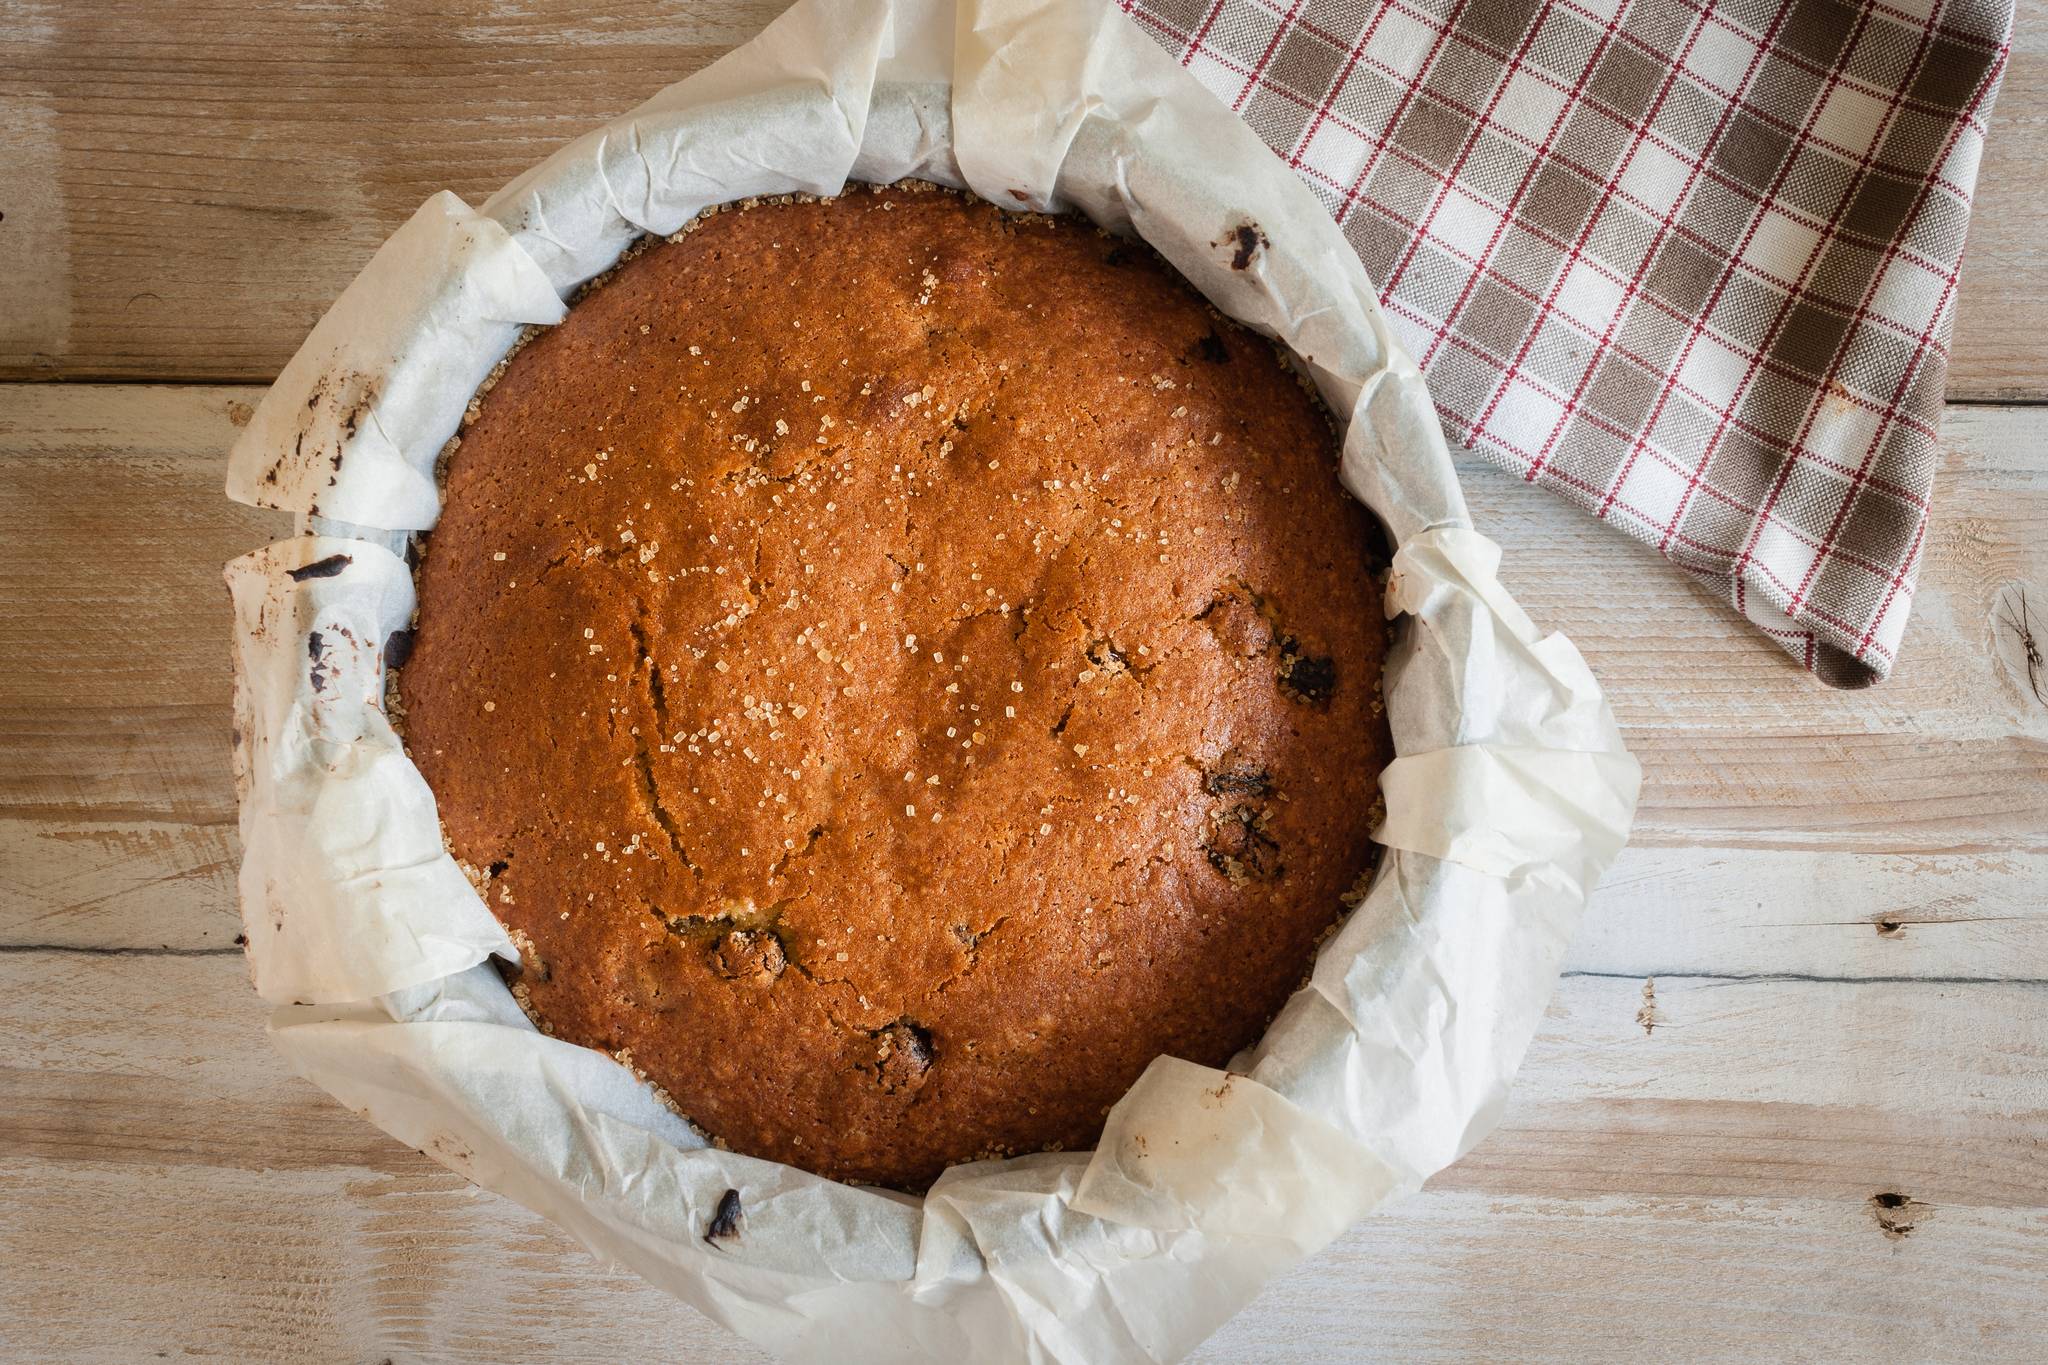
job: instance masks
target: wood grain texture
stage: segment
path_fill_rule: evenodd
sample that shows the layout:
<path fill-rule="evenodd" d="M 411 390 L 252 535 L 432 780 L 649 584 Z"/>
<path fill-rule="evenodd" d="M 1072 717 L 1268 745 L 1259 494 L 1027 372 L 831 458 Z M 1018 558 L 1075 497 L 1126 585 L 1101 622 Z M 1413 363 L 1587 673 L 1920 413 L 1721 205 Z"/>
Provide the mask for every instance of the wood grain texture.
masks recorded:
<path fill-rule="evenodd" d="M 717 5 L 635 0 L 617 3 L 444 0 L 353 6 L 187 0 L 74 0 L 0 7 L 0 251 L 47 264 L 6 286 L 23 292 L 18 308 L 0 307 L 0 377 L 269 380 L 372 251 L 432 192 L 446 187 L 474 203 L 579 132 L 630 107 L 763 28 L 784 0 L 733 0 Z M 2013 56 L 1994 112 L 1960 298 L 1949 393 L 1960 400 L 2048 395 L 2048 337 L 2033 302 L 2048 290 L 2048 207 L 2034 188 L 2036 168 L 2048 160 L 2048 0 L 2023 0 Z"/>
<path fill-rule="evenodd" d="M 1951 400 L 2026 400 L 2048 395 L 2048 328 L 2043 328 L 2041 299 L 2048 294 L 2048 199 L 2040 192 L 2040 168 L 2048 162 L 2048 0 L 2018 0 L 2011 60 L 1995 106 L 1977 187 L 1952 343 L 1948 393 Z"/>
<path fill-rule="evenodd" d="M 1497 1135 L 1435 1183 L 1497 1194 L 1867 1195 L 1892 1181 L 1943 1204 L 2048 1204 L 2048 1033 L 2037 1025 L 2048 982 L 1979 983 L 1692 978 L 1620 978 L 1573 973 L 1562 980 Z M 240 952 L 0 951 L 0 1014 L 12 1046 L 0 1071 L 0 1152 L 58 1162 L 296 1168 L 340 1163 L 396 1171 L 393 1142 L 291 1075 L 261 1037 L 268 1009 L 249 989 Z"/>
<path fill-rule="evenodd" d="M 1784 1359 L 2034 1359 L 2048 1330 L 2048 710 L 2011 621 L 2023 590 L 2048 650 L 2048 407 L 1951 408 L 1926 566 L 1899 672 L 1874 691 L 1828 692 L 1651 553 L 1474 462 L 1463 470 L 1478 525 L 1505 545 L 1504 580 L 1537 621 L 1571 635 L 1606 685 L 1647 775 L 1637 839 L 1597 895 L 1501 1127 L 1462 1162 L 1275 1284 L 1199 1353 L 1200 1361 Z M 289 1073 L 270 1047 L 234 936 L 235 811 L 227 776 L 227 614 L 219 566 L 287 527 L 221 499 L 222 455 L 259 387 L 0 384 L 0 1039 L 0 1359 L 124 1362 L 176 1356 L 258 1361 L 767 1359 L 630 1275 L 601 1266 L 550 1225 L 383 1136 Z M 383 238 L 438 187 L 476 201 L 549 150 L 757 32 L 783 0 L 510 0 L 318 5 L 271 0 L 0 0 L 0 259 L 34 263 L 0 283 L 0 377 L 264 381 Z M 1983 169 L 1950 376 L 1953 398 L 2048 399 L 2048 0 L 2027 0 Z"/>
<path fill-rule="evenodd" d="M 734 0 L 714 5 L 649 1 L 481 4 L 460 0 L 334 6 L 202 0 L 75 0 L 0 8 L 0 253 L 29 249 L 38 262 L 31 308 L 0 308 L 0 374 L 32 377 L 271 378 L 371 252 L 432 193 L 446 187 L 473 204 L 583 130 L 628 108 L 761 30 L 785 0 Z"/>
<path fill-rule="evenodd" d="M 1605 681 L 1648 772 L 1642 834 L 1599 893 L 1501 1129 L 1430 1188 L 1281 1281 L 1203 1351 L 1203 1360 L 1469 1359 L 1508 1337 L 1529 1360 L 1617 1359 L 1682 1329 L 1699 1355 L 1934 1353 L 1963 1335 L 1991 1357 L 2019 1357 L 2048 1296 L 2048 851 L 2041 848 L 2047 715 L 2000 613 L 2022 585 L 2048 585 L 2048 476 L 2038 460 L 2048 409 L 1952 409 L 1946 430 L 1940 523 L 1906 660 L 1887 687 L 1855 695 L 1824 690 L 1647 552 L 1477 466 L 1465 471 L 1479 524 L 1507 547 L 1506 581 L 1538 619 L 1573 636 Z M 128 1360 L 166 1349 L 251 1359 L 609 1359 L 630 1352 L 737 1361 L 759 1356 L 628 1276 L 600 1268 L 544 1222 L 462 1183 L 290 1077 L 269 1047 L 233 936 L 234 807 L 226 776 L 227 636 L 219 564 L 286 528 L 219 497 L 220 455 L 259 391 L 242 387 L 0 386 L 0 1034 L 15 1042 L 0 1077 L 0 1257 L 0 1339 L 41 1358 Z M 120 1296 L 83 1293 L 81 1282 L 122 1284 Z"/>
<path fill-rule="evenodd" d="M 0 387 L 0 941 L 191 948 L 228 943 L 239 929 L 233 902 L 235 808 L 225 766 L 229 740 L 229 616 L 220 574 L 226 560 L 290 530 L 285 516 L 233 506 L 220 493 L 223 451 L 256 395 L 253 391 L 133 387 L 16 385 Z"/>
<path fill-rule="evenodd" d="M 1638 1361 L 1677 1341 L 1689 1361 L 2026 1359 L 2038 1342 L 2042 1215 L 2032 1210 L 1906 1205 L 1913 1232 L 1893 1241 L 1865 1202 L 1805 1198 L 1509 1197 L 1431 1190 L 1395 1206 L 1279 1280 L 1193 1357 L 1210 1365 L 1296 1365 L 1304 1361 L 1490 1361 L 1508 1358 L 1537 1365 Z M 180 1170 L 140 1183 L 131 1169 L 79 1163 L 60 1168 L 0 1158 L 0 1210 L 40 1232 L 32 1246 L 0 1229 L 13 1277 L 0 1296 L 0 1332 L 27 1357 L 122 1365 L 158 1357 L 313 1363 L 679 1360 L 754 1365 L 769 1358 L 624 1272 L 605 1269 L 546 1222 L 415 1157 L 401 1173 L 343 1167 L 298 1171 Z M 114 1207 L 127 1229 L 119 1240 L 103 1234 Z"/>
<path fill-rule="evenodd" d="M 1909 1302 L 2016 1356 L 2021 1327 L 2041 1308 L 2037 1271 L 2048 1239 L 2048 1034 L 2000 1025 L 2042 1010 L 2048 987 L 1687 980 L 1645 982 L 1580 976 L 1564 981 L 1497 1134 L 1429 1188 L 1280 1283 L 1204 1352 L 1206 1360 L 1304 1360 L 1318 1342 L 1340 1359 L 1470 1357 L 1470 1298 L 1498 1330 L 1526 1315 L 1529 1359 L 1567 1359 L 1582 1315 L 1604 1296 L 1635 1314 L 1692 1319 L 1705 1286 L 1745 1307 L 1706 1340 L 1870 1352 L 1912 1323 Z M 0 1029 L 17 1042 L 0 1077 L 0 1247 L 13 1271 L 0 1295 L 0 1337 L 41 1358 L 122 1359 L 187 1344 L 255 1359 L 594 1359 L 631 1347 L 727 1360 L 754 1358 L 651 1290 L 602 1269 L 540 1220 L 475 1191 L 332 1104 L 256 1042 L 265 1008 L 247 991 L 239 955 L 0 953 Z M 1912 1233 L 1888 1237 L 1869 1201 L 1880 1193 L 1910 1199 Z M 1817 1295 L 1782 1339 L 1754 1337 L 1770 1317 Z M 1880 1310 L 1858 1296 L 1890 1275 L 1901 1280 Z M 80 1281 L 127 1287 L 115 1302 L 80 1294 Z"/>

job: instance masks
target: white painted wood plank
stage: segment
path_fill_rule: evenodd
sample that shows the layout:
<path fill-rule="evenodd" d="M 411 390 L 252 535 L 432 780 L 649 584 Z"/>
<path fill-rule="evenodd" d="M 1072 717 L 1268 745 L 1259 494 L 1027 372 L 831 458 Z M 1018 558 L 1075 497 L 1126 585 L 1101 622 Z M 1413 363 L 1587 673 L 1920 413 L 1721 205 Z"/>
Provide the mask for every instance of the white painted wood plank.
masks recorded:
<path fill-rule="evenodd" d="M 2038 1358 L 2048 1220 L 2040 1211 L 1792 1198 L 1548 1198 L 1431 1190 L 1362 1225 L 1276 1283 L 1195 1355 L 1199 1362 L 1529 1361 L 1912 1360 L 2018 1361 Z M 626 1358 L 759 1363 L 768 1358 L 623 1272 L 608 1271 L 545 1222 L 418 1159 L 407 1171 L 176 1169 L 142 1182 L 129 1167 L 0 1160 L 0 1247 L 11 1272 L 0 1284 L 0 1336 L 18 1358 L 118 1364 L 164 1356 L 259 1361 L 614 1361 Z"/>
<path fill-rule="evenodd" d="M 1838 978 L 2048 979 L 2048 854 L 2020 852 L 1956 854 L 1638 847 L 1628 848 L 1599 887 L 1565 963 L 1570 970 L 1639 977 L 1687 973 L 1727 976 L 1787 975 Z"/>
<path fill-rule="evenodd" d="M 649 1360 L 759 1362 L 769 1358 L 629 1273 L 605 1268 L 551 1224 L 397 1148 L 397 1168 L 333 1166 L 271 1169 L 216 1166 L 139 1169 L 128 1164 L 0 1158 L 0 1349 L 10 1360 L 124 1364 L 161 1358 L 258 1362 L 585 1361 Z"/>
<path fill-rule="evenodd" d="M 1498 1134 L 1440 1180 L 1493 1193 L 1591 1192 L 1742 1197 L 1837 1191 L 1868 1193 L 1893 1180 L 1949 1203 L 2048 1205 L 2048 990 L 2048 985 L 1575 977 L 1566 977 L 1535 1041 Z M 290 1076 L 261 1033 L 267 1011 L 248 989 L 239 953 L 67 953 L 0 951 L 0 1022 L 13 1043 L 0 1071 L 0 1150 L 49 1160 L 244 1166 L 388 1163 L 389 1141 Z"/>
<path fill-rule="evenodd" d="M 1803 1361 L 2016 1361 L 2038 1359 L 2043 1309 L 2036 1299 L 2048 1222 L 2038 1211 L 1905 1208 L 1915 1229 L 1901 1241 L 1886 1237 L 1868 1203 L 1773 1199 L 1513 1199 L 1430 1192 L 1355 1230 L 1317 1259 L 1276 1283 L 1196 1355 L 1203 1362 L 1389 1361 L 1633 1362 L 1668 1359 L 1710 1362 Z"/>

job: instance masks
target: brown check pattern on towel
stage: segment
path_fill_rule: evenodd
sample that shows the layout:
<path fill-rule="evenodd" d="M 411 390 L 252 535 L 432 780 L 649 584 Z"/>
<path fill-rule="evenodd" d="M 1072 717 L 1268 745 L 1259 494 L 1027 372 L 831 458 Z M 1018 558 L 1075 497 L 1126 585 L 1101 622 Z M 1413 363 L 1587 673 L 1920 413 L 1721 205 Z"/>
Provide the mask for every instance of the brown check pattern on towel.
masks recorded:
<path fill-rule="evenodd" d="M 1958 272 L 1985 126 L 2010 39 L 2012 0 L 1120 0 L 1126 10 L 1234 109 L 1320 194 L 1362 259 L 1394 326 L 1425 372 L 1449 436 L 1629 532 L 1703 578 L 1829 684 L 1862 687 L 1889 674 L 1905 627 L 1925 533 Z"/>

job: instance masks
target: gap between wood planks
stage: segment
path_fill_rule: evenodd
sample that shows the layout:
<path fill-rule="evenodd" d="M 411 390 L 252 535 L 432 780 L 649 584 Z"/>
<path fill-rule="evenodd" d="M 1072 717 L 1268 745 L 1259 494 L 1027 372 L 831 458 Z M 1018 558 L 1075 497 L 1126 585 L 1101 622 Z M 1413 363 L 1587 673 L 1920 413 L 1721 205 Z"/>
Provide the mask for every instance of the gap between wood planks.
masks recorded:
<path fill-rule="evenodd" d="M 1641 982 L 1572 976 L 1562 983 L 1533 1038 L 1492 1155 L 1457 1179 L 1465 1186 L 1503 1194 L 1625 1189 L 1636 1194 L 1786 1195 L 1829 1187 L 1861 1198 L 1892 1183 L 1941 1203 L 2048 1207 L 2048 1168 L 2032 1156 L 2048 1134 L 2048 1034 L 2035 989 L 2005 985 L 1902 990 L 1897 983 L 1658 982 L 1655 1028 L 1643 1027 Z M 248 991 L 239 965 L 215 957 L 141 961 L 124 956 L 71 958 L 54 974 L 40 961 L 0 955 L 0 1025 L 12 1041 L 0 1075 L 0 1152 L 43 1158 L 225 1166 L 371 1164 L 389 1143 L 296 1079 L 260 1036 L 270 1008 Z M 320 1141 L 300 1157 L 272 1151 L 279 1129 Z M 1696 1160 L 1674 1161 L 1669 1144 L 1680 1143 Z"/>
<path fill-rule="evenodd" d="M 1627 972 L 1566 969 L 1559 973 L 1561 980 L 1683 981 L 1701 983 L 1789 983 L 1854 986 L 1883 985 L 1941 986 L 1990 985 L 2036 988 L 2048 987 L 2048 978 L 1995 975 L 1978 976 L 1890 975 L 1834 976 L 1787 972 L 1738 972 L 1654 969 Z M 55 943 L 0 944 L 0 956 L 69 955 L 108 958 L 202 958 L 243 956 L 241 947 L 95 946 Z"/>
<path fill-rule="evenodd" d="M 1654 982 L 1659 981 L 1681 981 L 1706 984 L 1725 983 L 1793 983 L 1827 985 L 1917 985 L 1940 986 L 1963 985 L 1993 985 L 2035 988 L 2048 986 L 2048 978 L 2003 976 L 1928 976 L 1906 975 L 1832 976 L 1785 972 L 1758 972 L 1746 973 L 1687 970 L 1652 970 L 1625 972 L 1566 969 L 1559 974 L 1562 980 L 1588 979 Z"/>
<path fill-rule="evenodd" d="M 0 944 L 0 955 L 61 954 L 101 957 L 170 958 L 193 958 L 241 956 L 244 950 L 238 946 L 212 948 L 208 947 L 181 948 L 164 945 L 155 947 L 139 946 L 90 946 L 52 943 L 48 944 Z"/>

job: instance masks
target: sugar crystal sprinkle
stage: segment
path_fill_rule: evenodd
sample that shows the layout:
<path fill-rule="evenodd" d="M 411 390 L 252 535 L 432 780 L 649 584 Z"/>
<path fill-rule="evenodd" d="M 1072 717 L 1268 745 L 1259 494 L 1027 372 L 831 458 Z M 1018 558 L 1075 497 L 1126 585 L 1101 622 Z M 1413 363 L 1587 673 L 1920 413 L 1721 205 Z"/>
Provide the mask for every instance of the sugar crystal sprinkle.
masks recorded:
<path fill-rule="evenodd" d="M 736 1151 L 764 1151 L 757 1119 L 787 1120 L 770 1153 L 865 1183 L 921 1184 L 919 1133 L 886 1134 L 878 1169 L 849 1168 L 841 1092 L 884 1105 L 948 1108 L 972 1067 L 1009 1065 L 983 1018 L 1045 1047 L 1083 1036 L 1083 1054 L 1021 1087 L 1011 1155 L 1087 1130 L 1117 1095 L 1069 1092 L 1120 1055 L 1128 1018 L 1192 1020 L 1210 1036 L 1255 1029 L 1300 973 L 1231 960 L 1233 919 L 1247 910 L 1290 943 L 1313 938 L 1297 887 L 1348 884 L 1328 864 L 1359 851 L 1363 815 L 1325 800 L 1366 790 L 1368 706 L 1345 691 L 1374 666 L 1330 625 L 1371 604 L 1329 509 L 1313 504 L 1306 454 L 1335 459 L 1298 384 L 1191 292 L 1176 306 L 1167 268 L 1147 251 L 1093 233 L 1062 256 L 1052 219 L 974 211 L 1001 227 L 987 242 L 926 228 L 941 191 L 860 191 L 829 203 L 889 206 L 831 237 L 832 263 L 795 224 L 808 201 L 775 199 L 725 209 L 605 280 L 477 399 L 450 474 L 451 518 L 418 580 L 422 597 L 457 582 L 474 657 L 429 656 L 409 685 L 452 679 L 455 702 L 412 721 L 419 737 L 471 731 L 445 754 L 416 753 L 430 780 L 464 764 L 445 804 L 485 791 L 506 807 L 450 821 L 491 832 L 479 867 L 505 855 L 526 905 L 488 900 L 540 936 L 533 959 L 559 963 L 551 988 L 529 976 L 535 1014 L 603 1029 L 622 1021 L 681 1113 L 703 1112 L 719 1059 L 683 1020 L 759 1071 L 764 1093 L 798 1092 L 819 1111 L 751 1116 L 743 1093 L 719 1126 Z M 1020 959 L 1073 980 L 1068 1018 L 1008 989 Z M 1066 893 L 1009 903 L 990 876 L 1062 880 Z M 575 821 L 552 826 L 548 786 L 579 793 Z M 1089 330 L 1093 298 L 1147 300 Z M 532 375 L 549 371 L 571 401 L 537 407 Z M 1153 993 L 1222 978 L 1233 990 L 1191 1000 Z M 515 688 L 504 725 L 477 695 L 484 686 Z M 577 345 L 578 318 L 603 317 L 602 347 Z M 1262 368 L 1283 382 L 1280 411 L 1266 401 Z M 1303 538 L 1261 535 L 1298 517 Z M 1307 576 L 1292 540 L 1315 541 Z M 1030 239 L 1012 265 L 1002 239 Z"/>

